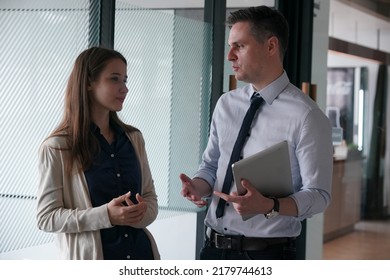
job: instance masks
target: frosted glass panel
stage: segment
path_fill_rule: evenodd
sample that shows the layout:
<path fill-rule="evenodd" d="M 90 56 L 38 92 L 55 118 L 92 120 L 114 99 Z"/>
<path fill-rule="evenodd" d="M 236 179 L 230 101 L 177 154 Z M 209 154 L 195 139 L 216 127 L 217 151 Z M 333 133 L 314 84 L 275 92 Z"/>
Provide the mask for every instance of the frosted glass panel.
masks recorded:
<path fill-rule="evenodd" d="M 147 151 L 158 196 L 160 208 L 190 211 L 199 211 L 196 207 L 180 196 L 181 184 L 178 176 L 181 171 L 191 176 L 196 170 L 199 163 L 200 156 L 203 151 L 208 128 L 210 89 L 210 74 L 211 60 L 210 56 L 211 42 L 206 41 L 210 31 L 210 26 L 205 23 L 173 15 L 175 10 L 168 10 L 160 11 L 134 7 L 118 1 L 116 15 L 115 42 L 115 48 L 124 54 L 128 61 L 128 82 L 129 92 L 125 106 L 121 113 L 123 120 L 139 128 L 143 133 L 145 138 Z"/>
<path fill-rule="evenodd" d="M 58 123 L 62 116 L 63 97 L 67 79 L 76 56 L 84 49 L 88 47 L 88 30 L 89 20 L 88 5 L 89 1 L 56 1 L 0 1 L 0 59 L 1 63 L 0 76 L 0 184 L 0 253 L 44 243 L 52 240 L 52 235 L 44 233 L 38 230 L 35 219 L 36 209 L 36 195 L 38 184 L 38 153 L 39 145 Z"/>

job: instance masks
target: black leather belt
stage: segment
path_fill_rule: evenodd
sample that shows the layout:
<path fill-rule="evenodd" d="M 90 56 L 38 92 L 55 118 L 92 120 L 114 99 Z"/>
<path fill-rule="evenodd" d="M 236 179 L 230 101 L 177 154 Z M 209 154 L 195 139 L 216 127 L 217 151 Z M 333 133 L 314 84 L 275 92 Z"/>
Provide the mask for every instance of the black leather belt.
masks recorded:
<path fill-rule="evenodd" d="M 268 247 L 274 245 L 287 243 L 293 240 L 293 238 L 284 237 L 282 238 L 262 238 L 250 237 L 231 235 L 223 235 L 218 233 L 212 230 L 210 234 L 210 239 L 209 246 L 214 247 L 218 249 L 227 249 L 241 251 L 260 251 L 264 250 Z"/>

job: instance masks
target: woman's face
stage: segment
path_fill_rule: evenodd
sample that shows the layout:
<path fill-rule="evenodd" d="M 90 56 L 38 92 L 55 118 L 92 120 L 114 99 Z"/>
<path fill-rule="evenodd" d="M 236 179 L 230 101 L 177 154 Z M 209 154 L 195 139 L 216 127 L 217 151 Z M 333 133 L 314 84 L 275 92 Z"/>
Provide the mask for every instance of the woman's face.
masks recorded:
<path fill-rule="evenodd" d="M 121 110 L 127 94 L 128 90 L 126 85 L 127 79 L 127 67 L 125 63 L 119 58 L 114 59 L 110 60 L 96 81 L 92 82 L 90 89 L 91 89 L 92 93 L 92 111 L 99 113 L 103 113 L 111 111 L 115 111 L 116 112 Z"/>

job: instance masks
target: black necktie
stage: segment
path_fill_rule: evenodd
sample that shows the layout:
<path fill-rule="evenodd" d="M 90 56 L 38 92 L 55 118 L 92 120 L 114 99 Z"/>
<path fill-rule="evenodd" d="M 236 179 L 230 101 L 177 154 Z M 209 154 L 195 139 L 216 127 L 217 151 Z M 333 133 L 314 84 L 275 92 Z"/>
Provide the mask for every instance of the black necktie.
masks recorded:
<path fill-rule="evenodd" d="M 222 192 L 228 194 L 230 190 L 233 179 L 232 168 L 232 164 L 239 160 L 240 154 L 250 129 L 252 121 L 256 112 L 263 101 L 263 98 L 258 94 L 254 94 L 251 99 L 251 104 L 245 116 L 237 138 L 232 151 L 230 160 L 227 169 L 222 189 Z M 225 207 L 226 201 L 220 198 L 218 204 L 216 212 L 216 217 L 219 218 L 223 216 Z"/>

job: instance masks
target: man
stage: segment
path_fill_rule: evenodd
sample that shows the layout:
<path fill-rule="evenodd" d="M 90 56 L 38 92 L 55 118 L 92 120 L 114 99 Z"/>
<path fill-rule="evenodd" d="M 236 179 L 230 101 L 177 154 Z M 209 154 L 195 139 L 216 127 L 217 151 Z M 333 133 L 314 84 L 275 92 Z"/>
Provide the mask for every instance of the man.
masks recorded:
<path fill-rule="evenodd" d="M 288 40 L 288 23 L 279 11 L 263 6 L 259 6 L 233 12 L 228 19 L 228 23 L 231 28 L 228 41 L 230 48 L 227 58 L 231 63 L 237 80 L 247 82 L 247 86 L 223 94 L 217 103 L 213 115 L 208 143 L 198 170 L 191 180 L 186 174 L 180 174 L 182 185 L 181 194 L 199 207 L 207 206 L 205 198 L 211 196 L 211 201 L 205 221 L 207 229 L 207 239 L 201 253 L 201 259 L 295 259 L 294 239 L 301 233 L 301 221 L 325 210 L 331 199 L 332 162 L 333 150 L 329 120 L 311 99 L 290 83 L 283 66 L 283 60 Z M 293 183 L 295 193 L 285 198 L 268 198 L 259 193 L 249 181 L 242 180 L 241 184 L 248 191 L 243 195 L 238 195 L 233 188 L 228 194 L 222 193 L 222 187 L 228 167 L 231 154 L 243 120 L 254 93 L 258 93 L 263 100 L 252 123 L 251 129 L 241 153 L 242 159 L 284 140 L 288 141 Z M 220 198 L 226 201 L 222 217 L 216 214 Z M 244 221 L 240 216 L 249 214 L 256 216 Z"/>

